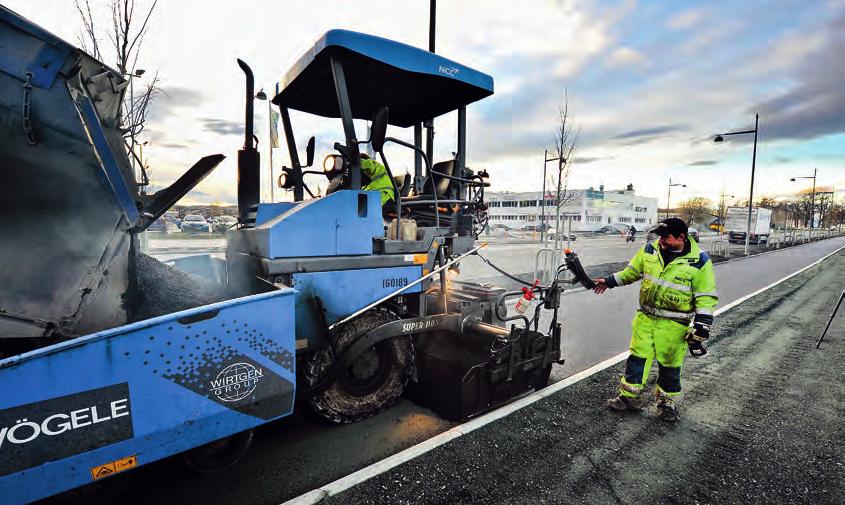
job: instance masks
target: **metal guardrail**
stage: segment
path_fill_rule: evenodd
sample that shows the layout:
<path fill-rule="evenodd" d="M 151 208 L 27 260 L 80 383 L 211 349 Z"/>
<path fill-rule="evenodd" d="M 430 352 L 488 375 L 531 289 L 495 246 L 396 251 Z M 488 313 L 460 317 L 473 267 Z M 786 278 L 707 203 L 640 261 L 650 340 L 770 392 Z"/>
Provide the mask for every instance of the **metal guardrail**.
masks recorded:
<path fill-rule="evenodd" d="M 716 240 L 711 242 L 709 247 L 710 255 L 715 256 L 730 257 L 730 243 L 725 240 Z"/>

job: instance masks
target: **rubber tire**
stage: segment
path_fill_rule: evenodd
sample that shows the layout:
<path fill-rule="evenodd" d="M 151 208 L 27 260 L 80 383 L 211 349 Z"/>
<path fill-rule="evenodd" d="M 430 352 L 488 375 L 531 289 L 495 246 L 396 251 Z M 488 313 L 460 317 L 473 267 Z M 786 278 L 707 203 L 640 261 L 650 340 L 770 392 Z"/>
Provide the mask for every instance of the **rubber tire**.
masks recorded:
<path fill-rule="evenodd" d="M 414 365 L 414 351 L 411 339 L 407 336 L 399 336 L 380 342 L 373 347 L 382 346 L 381 351 L 389 353 L 388 370 L 383 369 L 378 372 L 383 378 L 375 390 L 363 395 L 358 395 L 344 388 L 343 381 L 339 379 L 324 391 L 308 399 L 309 404 L 318 416 L 335 423 L 351 423 L 370 417 L 392 406 L 401 397 Z M 361 335 L 383 324 L 400 319 L 397 315 L 385 309 L 375 309 L 365 313 L 343 326 L 335 335 L 335 347 L 340 354 Z M 335 361 L 331 346 L 327 346 L 309 357 L 306 362 L 304 376 L 306 383 L 309 387 L 314 386 Z"/>
<path fill-rule="evenodd" d="M 254 430 L 247 430 L 190 450 L 183 453 L 183 460 L 188 468 L 199 473 L 210 474 L 231 467 L 244 457 L 253 443 Z"/>

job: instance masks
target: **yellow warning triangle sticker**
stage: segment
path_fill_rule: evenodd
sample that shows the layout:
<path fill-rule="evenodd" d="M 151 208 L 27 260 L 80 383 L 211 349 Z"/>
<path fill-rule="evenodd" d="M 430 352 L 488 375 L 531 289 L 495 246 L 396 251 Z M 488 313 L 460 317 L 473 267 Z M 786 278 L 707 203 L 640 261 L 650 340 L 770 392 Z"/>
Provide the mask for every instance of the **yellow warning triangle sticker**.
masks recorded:
<path fill-rule="evenodd" d="M 95 477 L 99 478 L 109 474 L 114 473 L 112 469 L 111 471 L 107 466 L 102 466 L 96 473 Z"/>

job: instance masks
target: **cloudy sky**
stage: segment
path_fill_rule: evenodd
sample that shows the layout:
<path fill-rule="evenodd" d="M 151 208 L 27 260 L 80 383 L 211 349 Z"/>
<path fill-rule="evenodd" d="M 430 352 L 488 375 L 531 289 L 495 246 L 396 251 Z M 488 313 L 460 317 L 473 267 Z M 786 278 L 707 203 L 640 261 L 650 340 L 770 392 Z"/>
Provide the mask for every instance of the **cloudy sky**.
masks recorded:
<path fill-rule="evenodd" d="M 495 190 L 528 191 L 541 189 L 543 149 L 552 147 L 557 111 L 567 89 L 571 116 L 580 131 L 569 187 L 620 187 L 633 182 L 638 193 L 656 197 L 663 206 L 669 177 L 688 186 L 673 190 L 673 201 L 698 195 L 716 200 L 721 191 L 747 199 L 751 160 L 751 135 L 715 145 L 713 133 L 753 127 L 754 113 L 761 114 L 755 195 L 783 196 L 807 186 L 789 182 L 789 177 L 809 175 L 818 167 L 818 185 L 835 186 L 840 197 L 845 191 L 845 0 L 643 1 L 439 0 L 437 24 L 437 52 L 494 76 L 496 94 L 468 108 L 468 163 L 472 168 L 489 170 Z M 288 67 L 328 29 L 343 28 L 379 35 L 425 48 L 428 40 L 428 0 L 386 1 L 258 0 L 159 1 L 137 66 L 146 70 L 145 78 L 158 71 L 163 92 L 152 109 L 144 140 L 154 183 L 165 186 L 204 154 L 223 153 L 229 158 L 188 197 L 191 202 L 234 203 L 236 152 L 243 142 L 243 75 L 234 60 L 239 57 L 252 64 L 258 88 L 272 89 Z M 69 41 L 77 41 L 80 24 L 71 0 L 2 0 L 3 4 Z M 343 139 L 338 120 L 317 119 L 296 113 L 292 121 L 301 148 L 309 135 L 317 135 L 320 160 L 334 141 Z M 269 198 L 266 102 L 256 102 L 256 132 L 261 140 L 264 198 Z M 445 159 L 454 148 L 454 116 L 446 115 L 436 121 L 437 159 Z M 404 152 L 387 152 L 395 172 L 413 168 L 411 158 Z M 107 27 L 106 0 L 91 0 L 103 28 Z M 274 153 L 276 168 L 289 162 L 284 147 Z M 395 136 L 410 138 L 410 131 L 394 131 Z M 363 123 L 357 136 L 366 137 Z M 276 189 L 276 200 L 286 196 Z"/>

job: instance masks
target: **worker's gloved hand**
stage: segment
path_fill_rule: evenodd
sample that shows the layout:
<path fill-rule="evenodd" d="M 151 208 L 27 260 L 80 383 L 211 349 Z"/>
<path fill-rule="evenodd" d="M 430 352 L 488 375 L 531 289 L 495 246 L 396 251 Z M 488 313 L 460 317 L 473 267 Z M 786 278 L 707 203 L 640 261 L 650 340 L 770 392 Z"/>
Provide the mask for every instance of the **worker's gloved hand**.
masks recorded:
<path fill-rule="evenodd" d="M 709 339 L 710 333 L 710 325 L 700 322 L 694 322 L 692 327 L 687 334 L 685 338 L 688 343 L 700 343 L 705 341 Z"/>
<path fill-rule="evenodd" d="M 708 351 L 701 342 L 688 342 L 688 348 L 692 356 L 697 358 L 706 355 Z"/>

